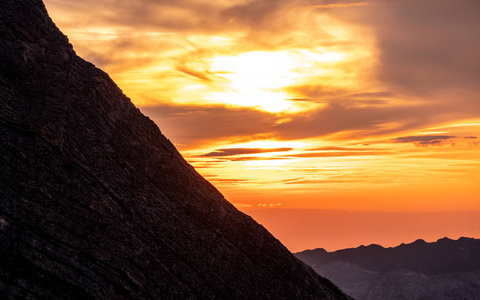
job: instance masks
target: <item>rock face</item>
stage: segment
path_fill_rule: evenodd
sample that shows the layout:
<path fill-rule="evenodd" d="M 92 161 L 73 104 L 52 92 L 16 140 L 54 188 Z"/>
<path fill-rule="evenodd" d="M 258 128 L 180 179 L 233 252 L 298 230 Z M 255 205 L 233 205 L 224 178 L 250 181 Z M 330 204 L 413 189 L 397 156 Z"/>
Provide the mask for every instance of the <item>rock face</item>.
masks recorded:
<path fill-rule="evenodd" d="M 328 277 L 348 294 L 359 300 L 406 299 L 438 300 L 445 299 L 458 299 L 471 300 L 480 299 L 480 240 L 469 238 L 461 238 L 455 241 L 445 238 L 433 243 L 427 243 L 421 239 L 409 244 L 403 244 L 394 248 L 384 248 L 377 245 L 363 246 L 353 249 L 346 249 L 333 252 L 328 252 L 323 249 L 319 249 L 304 251 L 295 255 L 311 266 L 320 274 Z"/>
<path fill-rule="evenodd" d="M 40 0 L 1 0 L 0 6 L 0 293 L 3 299 L 19 298 L 174 299 L 349 299 L 340 290 L 297 259 L 261 226 L 229 204 L 217 190 L 197 173 L 182 157 L 151 120 L 143 116 L 107 75 L 76 55 L 67 39 L 54 25 Z"/>

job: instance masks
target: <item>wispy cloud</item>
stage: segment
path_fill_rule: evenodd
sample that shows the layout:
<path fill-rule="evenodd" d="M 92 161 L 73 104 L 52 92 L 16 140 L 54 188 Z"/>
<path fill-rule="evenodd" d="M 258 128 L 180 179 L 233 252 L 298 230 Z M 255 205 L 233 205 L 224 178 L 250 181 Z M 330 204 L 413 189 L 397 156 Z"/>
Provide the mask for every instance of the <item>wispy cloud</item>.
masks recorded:
<path fill-rule="evenodd" d="M 312 151 L 344 151 L 342 152 L 349 151 L 357 152 L 364 151 L 377 151 L 380 149 L 370 148 L 358 148 L 340 147 L 331 146 L 329 147 L 322 147 L 307 149 L 305 150 Z"/>
<path fill-rule="evenodd" d="M 304 7 L 304 8 L 308 9 L 315 8 L 346 8 L 363 6 L 374 5 L 385 5 L 385 3 L 379 2 L 353 2 L 349 3 L 334 3 L 322 4 L 312 5 Z"/>
<path fill-rule="evenodd" d="M 207 157 L 215 157 L 232 156 L 246 154 L 270 153 L 277 152 L 287 152 L 293 150 L 293 148 L 239 148 L 229 148 L 225 149 L 219 149 L 209 153 L 200 156 Z"/>
<path fill-rule="evenodd" d="M 375 156 L 391 154 L 391 152 L 385 151 L 380 152 L 378 151 L 374 151 L 370 152 L 362 151 L 354 152 L 356 151 L 347 151 L 345 152 L 311 152 L 296 154 L 295 154 L 290 157 L 303 158 L 320 158 L 325 157 L 323 158 L 332 157 L 338 157 L 359 156 Z"/>
<path fill-rule="evenodd" d="M 394 142 L 399 143 L 409 143 L 416 142 L 420 144 L 436 144 L 441 142 L 442 141 L 455 138 L 455 136 L 431 136 L 425 135 L 423 136 L 414 136 L 400 137 L 393 139 Z"/>

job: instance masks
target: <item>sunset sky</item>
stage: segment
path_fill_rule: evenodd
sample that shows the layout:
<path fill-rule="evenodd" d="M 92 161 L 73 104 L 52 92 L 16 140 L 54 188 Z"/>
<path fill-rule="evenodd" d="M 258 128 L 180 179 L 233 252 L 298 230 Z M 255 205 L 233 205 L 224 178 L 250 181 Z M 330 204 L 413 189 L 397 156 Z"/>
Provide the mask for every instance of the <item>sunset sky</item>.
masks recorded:
<path fill-rule="evenodd" d="M 471 214 L 480 210 L 480 0 L 390 0 L 380 1 L 276 0 L 116 0 L 44 0 L 49 13 L 57 25 L 69 38 L 78 54 L 107 72 L 140 109 L 153 120 L 193 166 L 210 181 L 238 208 L 253 215 L 292 250 L 320 247 L 332 249 L 374 242 L 387 245 L 424 238 L 471 236 L 480 238 L 480 222 Z M 335 233 L 342 242 L 317 238 L 300 242 L 294 238 L 313 226 L 330 226 L 317 221 L 329 211 L 349 221 L 344 232 Z M 372 227 L 395 228 L 396 239 L 384 234 L 374 235 Z M 400 223 L 409 221 L 417 224 L 415 228 L 401 228 Z M 444 222 L 444 226 L 424 227 L 422 221 L 438 224 Z M 361 232 L 350 232 L 360 223 L 367 228 Z M 295 224 L 295 230 L 285 231 L 284 224 Z M 448 216 L 431 212 L 455 212 Z M 388 224 L 381 222 L 390 215 Z"/>

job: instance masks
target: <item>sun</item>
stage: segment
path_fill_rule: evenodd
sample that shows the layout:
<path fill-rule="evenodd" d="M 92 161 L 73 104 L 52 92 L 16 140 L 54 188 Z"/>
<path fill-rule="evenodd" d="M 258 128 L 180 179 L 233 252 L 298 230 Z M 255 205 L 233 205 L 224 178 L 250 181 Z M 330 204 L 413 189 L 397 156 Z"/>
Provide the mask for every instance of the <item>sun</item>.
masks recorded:
<path fill-rule="evenodd" d="M 256 107 L 269 112 L 278 112 L 285 111 L 292 108 L 292 102 L 288 100 L 289 96 L 281 88 L 292 84 L 299 75 L 291 71 L 295 65 L 295 61 L 293 57 L 286 52 L 266 52 L 256 51 L 244 53 L 234 56 L 220 56 L 212 59 L 211 72 L 228 80 L 228 88 L 224 91 L 214 92 L 210 93 L 207 97 L 218 102 L 242 106 Z"/>
<path fill-rule="evenodd" d="M 343 59 L 342 54 L 333 52 L 315 53 L 308 50 L 288 50 L 284 51 L 258 51 L 248 52 L 232 56 L 220 56 L 212 58 L 210 72 L 228 81 L 223 91 L 215 91 L 208 94 L 206 98 L 224 104 L 252 107 L 272 113 L 287 112 L 297 112 L 305 109 L 290 99 L 295 97 L 289 94 L 286 88 L 297 84 L 309 76 L 309 72 L 320 64 L 333 64 Z M 317 68 L 317 72 L 322 71 Z"/>

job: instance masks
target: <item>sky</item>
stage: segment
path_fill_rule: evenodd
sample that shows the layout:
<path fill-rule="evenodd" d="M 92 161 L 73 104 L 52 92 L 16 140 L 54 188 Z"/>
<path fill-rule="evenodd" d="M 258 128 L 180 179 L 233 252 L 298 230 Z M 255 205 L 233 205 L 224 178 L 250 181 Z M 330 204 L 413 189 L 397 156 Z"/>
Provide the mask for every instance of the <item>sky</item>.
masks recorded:
<path fill-rule="evenodd" d="M 107 72 L 145 115 L 152 119 L 192 165 L 221 191 L 237 208 L 252 215 L 291 249 L 323 247 L 330 249 L 359 245 L 362 241 L 390 245 L 425 236 L 433 239 L 447 235 L 439 217 L 432 221 L 439 212 L 457 214 L 449 219 L 450 237 L 469 236 L 480 237 L 480 223 L 468 216 L 480 210 L 480 38 L 480 2 L 476 0 L 403 0 L 367 1 L 297 0 L 142 0 L 136 1 L 114 0 L 45 0 L 46 7 L 55 23 L 69 38 L 77 54 Z M 419 224 L 415 229 L 409 228 L 409 235 L 395 234 L 396 238 L 375 235 L 370 228 L 347 238 L 345 234 L 342 243 L 318 239 L 305 240 L 300 244 L 294 237 L 307 231 L 326 212 L 343 214 L 347 212 L 363 218 L 342 218 L 350 231 L 373 218 L 379 227 L 396 228 L 411 216 Z M 394 225 L 380 222 L 393 214 L 403 215 Z M 295 231 L 288 232 L 280 230 L 281 224 L 295 224 Z M 438 224 L 427 233 L 421 230 L 428 222 Z"/>

